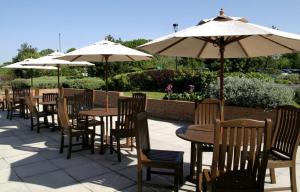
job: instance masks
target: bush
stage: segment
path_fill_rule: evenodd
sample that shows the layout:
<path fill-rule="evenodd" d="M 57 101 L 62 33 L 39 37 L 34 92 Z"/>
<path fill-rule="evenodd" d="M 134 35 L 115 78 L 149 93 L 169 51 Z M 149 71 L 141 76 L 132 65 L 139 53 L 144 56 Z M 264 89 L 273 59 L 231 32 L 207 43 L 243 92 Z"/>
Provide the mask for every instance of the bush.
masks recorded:
<path fill-rule="evenodd" d="M 237 72 L 233 72 L 231 73 L 227 73 L 226 72 L 225 77 L 232 77 L 249 78 L 253 78 L 268 82 L 274 82 L 274 79 L 269 75 L 264 73 L 258 72 L 251 72 L 247 73 Z"/>
<path fill-rule="evenodd" d="M 11 81 L 11 86 L 21 88 L 22 87 L 26 87 L 30 86 L 30 81 L 26 79 L 13 79 L 15 80 Z"/>
<path fill-rule="evenodd" d="M 177 93 L 187 92 L 189 89 L 189 85 L 194 85 L 197 92 L 204 93 L 205 91 L 212 82 L 216 80 L 217 73 L 213 72 L 204 72 L 182 71 L 177 71 L 165 69 L 163 70 L 151 70 L 117 75 L 111 78 L 109 82 L 109 87 L 114 90 L 121 91 L 126 91 L 131 90 L 136 91 L 140 90 L 149 91 L 159 91 L 164 92 L 165 87 L 169 84 L 172 84 L 174 88 L 174 92 Z"/>
<path fill-rule="evenodd" d="M 178 100 L 193 101 L 193 102 L 202 100 L 206 97 L 205 96 L 198 92 L 191 93 L 185 92 L 183 93 L 178 93 L 166 94 L 163 99 L 166 100 Z"/>
<path fill-rule="evenodd" d="M 68 88 L 85 89 L 101 89 L 105 87 L 105 84 L 103 80 L 99 78 L 86 77 L 88 78 L 74 79 L 68 79 L 63 82 L 63 87 Z"/>
<path fill-rule="evenodd" d="M 275 78 L 275 82 L 281 84 L 300 84 L 300 75 L 298 74 L 288 74 L 286 75 L 282 74 L 276 77 Z"/>
<path fill-rule="evenodd" d="M 299 88 L 295 90 L 295 100 L 300 106 L 300 88 Z"/>
<path fill-rule="evenodd" d="M 224 81 L 224 96 L 226 104 L 240 106 L 251 107 L 274 108 L 279 105 L 293 104 L 293 100 L 295 93 L 292 89 L 285 86 L 263 81 L 259 79 L 254 79 L 234 77 L 227 77 Z M 218 97 L 219 93 L 219 85 L 212 85 L 210 90 L 210 94 L 215 97 Z"/>

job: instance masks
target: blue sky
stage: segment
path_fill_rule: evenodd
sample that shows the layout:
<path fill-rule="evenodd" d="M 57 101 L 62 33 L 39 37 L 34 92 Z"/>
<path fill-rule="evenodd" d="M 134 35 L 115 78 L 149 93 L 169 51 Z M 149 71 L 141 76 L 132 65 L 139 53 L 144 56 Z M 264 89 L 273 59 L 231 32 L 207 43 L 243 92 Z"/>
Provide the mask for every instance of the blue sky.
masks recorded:
<path fill-rule="evenodd" d="M 79 48 L 103 39 L 107 34 L 111 34 L 113 37 L 128 40 L 139 38 L 153 39 L 172 32 L 173 30 L 172 23 L 179 23 L 179 30 L 195 24 L 200 20 L 216 16 L 221 8 L 224 8 L 226 15 L 233 16 L 242 16 L 248 19 L 250 22 L 266 26 L 270 26 L 274 25 L 281 30 L 300 34 L 300 0 L 188 0 L 78 0 L 0 0 L 0 63 L 6 61 L 10 61 L 12 57 L 16 55 L 21 43 L 26 42 L 41 50 L 47 48 L 58 49 L 58 33 L 62 33 L 62 49 L 64 51 L 72 47 Z"/>

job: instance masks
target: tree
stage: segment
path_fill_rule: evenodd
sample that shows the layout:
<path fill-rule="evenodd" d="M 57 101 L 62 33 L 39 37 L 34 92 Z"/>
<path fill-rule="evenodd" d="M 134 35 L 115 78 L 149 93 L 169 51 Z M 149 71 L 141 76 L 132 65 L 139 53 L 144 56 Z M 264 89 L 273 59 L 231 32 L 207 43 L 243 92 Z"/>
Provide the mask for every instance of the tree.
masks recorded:
<path fill-rule="evenodd" d="M 66 53 L 68 53 L 76 50 L 76 48 L 71 48 L 67 50 Z"/>
<path fill-rule="evenodd" d="M 54 52 L 54 50 L 48 48 L 48 49 L 41 50 L 39 53 L 39 55 L 40 57 L 48 55 Z"/>
<path fill-rule="evenodd" d="M 33 48 L 32 46 L 27 43 L 23 43 L 23 45 L 22 43 L 19 50 L 18 48 L 18 52 L 17 56 L 12 59 L 13 63 L 17 62 L 22 61 L 25 59 L 30 58 L 38 58 L 39 56 L 39 52 L 38 54 L 37 48 Z"/>

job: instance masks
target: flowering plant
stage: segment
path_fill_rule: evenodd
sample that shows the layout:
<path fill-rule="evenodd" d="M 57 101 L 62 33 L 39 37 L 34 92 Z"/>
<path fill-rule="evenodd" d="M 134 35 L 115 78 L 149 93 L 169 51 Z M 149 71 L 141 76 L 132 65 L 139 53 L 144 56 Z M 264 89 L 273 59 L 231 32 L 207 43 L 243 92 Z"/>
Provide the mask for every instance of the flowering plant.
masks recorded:
<path fill-rule="evenodd" d="M 195 86 L 193 85 L 189 85 L 189 93 L 193 93 L 195 88 Z"/>
<path fill-rule="evenodd" d="M 168 84 L 166 88 L 165 89 L 166 93 L 167 91 L 167 96 L 169 100 L 170 98 L 170 97 L 173 92 L 173 85 L 172 84 Z"/>

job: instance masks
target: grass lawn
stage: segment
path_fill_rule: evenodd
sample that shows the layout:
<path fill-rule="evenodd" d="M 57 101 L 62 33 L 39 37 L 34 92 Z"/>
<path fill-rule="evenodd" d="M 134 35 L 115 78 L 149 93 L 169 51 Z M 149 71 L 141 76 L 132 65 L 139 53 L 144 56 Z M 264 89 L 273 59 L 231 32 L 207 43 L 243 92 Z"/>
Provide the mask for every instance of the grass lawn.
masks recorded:
<path fill-rule="evenodd" d="M 162 100 L 166 93 L 162 92 L 146 92 L 142 91 L 140 92 L 146 93 L 147 97 L 147 98 L 154 99 Z M 124 96 L 132 96 L 132 92 L 123 92 L 124 94 Z"/>

